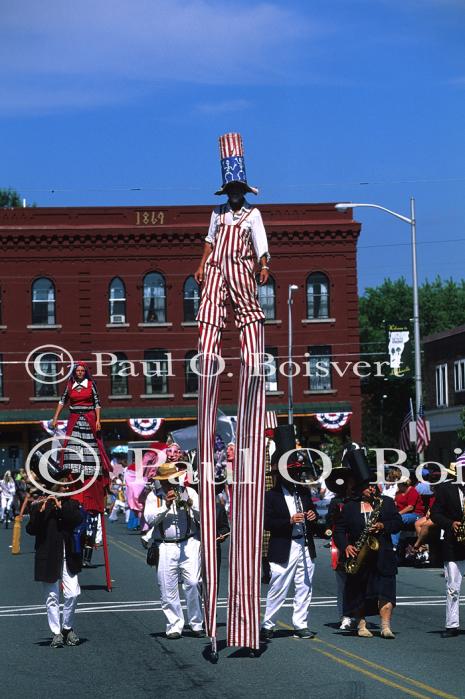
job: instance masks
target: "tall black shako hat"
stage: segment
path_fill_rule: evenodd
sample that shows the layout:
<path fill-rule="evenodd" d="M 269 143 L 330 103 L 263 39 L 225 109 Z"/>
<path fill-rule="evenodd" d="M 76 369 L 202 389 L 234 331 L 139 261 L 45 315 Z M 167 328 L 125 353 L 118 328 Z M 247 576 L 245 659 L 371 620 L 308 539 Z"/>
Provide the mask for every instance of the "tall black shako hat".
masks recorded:
<path fill-rule="evenodd" d="M 349 480 L 353 480 L 355 484 L 355 488 L 359 493 L 372 479 L 372 474 L 367 457 L 366 448 L 352 441 L 344 450 L 341 460 L 341 465 L 334 468 L 331 473 L 326 479 L 326 485 L 332 491 L 340 495 L 345 494 L 348 486 Z"/>
<path fill-rule="evenodd" d="M 244 192 L 248 192 L 258 194 L 258 189 L 249 185 L 247 181 L 244 158 L 244 151 L 242 138 L 240 134 L 236 133 L 228 133 L 219 137 L 220 159 L 223 185 L 214 193 L 217 195 L 227 194 L 227 186 L 233 183 L 237 183 L 243 186 Z"/>
<path fill-rule="evenodd" d="M 271 459 L 272 471 L 278 471 L 278 464 L 281 457 L 287 452 L 294 452 L 287 458 L 287 467 L 293 477 L 298 474 L 302 481 L 307 480 L 316 481 L 318 478 L 315 468 L 310 460 L 306 451 L 297 449 L 295 431 L 294 425 L 280 425 L 275 428 L 274 433 L 274 439 L 276 447 Z M 303 478 L 304 474 L 309 474 L 308 480 Z M 299 481 L 299 478 L 294 479 Z"/>

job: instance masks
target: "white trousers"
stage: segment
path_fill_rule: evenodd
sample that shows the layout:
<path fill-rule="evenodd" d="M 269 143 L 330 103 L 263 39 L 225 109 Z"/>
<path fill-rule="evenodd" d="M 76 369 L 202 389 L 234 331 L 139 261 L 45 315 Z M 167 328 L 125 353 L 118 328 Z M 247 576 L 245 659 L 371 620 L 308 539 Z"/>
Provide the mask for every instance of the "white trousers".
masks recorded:
<path fill-rule="evenodd" d="M 109 516 L 109 521 L 116 521 L 118 518 L 118 514 L 120 511 L 124 513 L 126 513 L 127 509 L 128 509 L 126 503 L 119 500 L 116 500 L 114 504 L 111 512 Z M 126 520 L 126 522 L 128 518 L 127 516 Z"/>
<path fill-rule="evenodd" d="M 270 563 L 271 579 L 267 596 L 265 614 L 262 627 L 266 629 L 271 629 L 275 626 L 277 614 L 285 602 L 291 582 L 294 581 L 295 592 L 294 597 L 292 622 L 295 629 L 307 628 L 308 611 L 312 594 L 312 580 L 315 567 L 303 540 L 292 540 L 288 563 L 284 566 L 276 563 Z"/>
<path fill-rule="evenodd" d="M 159 549 L 159 563 L 157 573 L 158 584 L 160 589 L 161 605 L 167 620 L 166 633 L 176 632 L 182 633 L 185 622 L 179 592 L 179 577 L 182 582 L 186 601 L 188 623 L 193 630 L 202 630 L 202 612 L 200 594 L 200 542 L 196 538 L 191 538 L 181 543 L 161 543 Z"/>
<path fill-rule="evenodd" d="M 5 511 L 10 508 L 13 502 L 13 496 L 8 496 L 3 493 L 2 493 L 0 497 L 0 519 L 4 518 Z"/>
<path fill-rule="evenodd" d="M 463 576 L 465 573 L 465 560 L 459 561 L 450 561 L 444 563 L 444 570 L 446 585 L 446 628 L 459 628 L 459 610 L 460 592 Z"/>
<path fill-rule="evenodd" d="M 64 560 L 63 565 L 62 578 L 53 583 L 43 583 L 43 587 L 46 598 L 46 606 L 49 626 L 52 634 L 59 634 L 62 628 L 67 629 L 73 628 L 73 622 L 77 599 L 81 592 L 77 575 L 71 575 L 67 569 L 66 560 Z M 60 587 L 61 583 L 63 588 L 63 593 L 64 599 L 62 624 L 60 624 Z"/>

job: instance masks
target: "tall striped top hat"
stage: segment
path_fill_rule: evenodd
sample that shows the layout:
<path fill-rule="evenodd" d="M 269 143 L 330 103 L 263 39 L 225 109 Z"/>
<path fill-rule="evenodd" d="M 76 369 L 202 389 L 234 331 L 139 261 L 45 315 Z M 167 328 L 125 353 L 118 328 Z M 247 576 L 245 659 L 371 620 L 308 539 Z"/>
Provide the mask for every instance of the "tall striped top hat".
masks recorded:
<path fill-rule="evenodd" d="M 220 189 L 215 192 L 216 195 L 227 194 L 227 185 L 236 182 L 244 185 L 244 190 L 258 195 L 258 189 L 250 186 L 247 182 L 245 167 L 243 143 L 241 135 L 237 133 L 228 133 L 219 137 L 220 159 L 223 184 Z"/>

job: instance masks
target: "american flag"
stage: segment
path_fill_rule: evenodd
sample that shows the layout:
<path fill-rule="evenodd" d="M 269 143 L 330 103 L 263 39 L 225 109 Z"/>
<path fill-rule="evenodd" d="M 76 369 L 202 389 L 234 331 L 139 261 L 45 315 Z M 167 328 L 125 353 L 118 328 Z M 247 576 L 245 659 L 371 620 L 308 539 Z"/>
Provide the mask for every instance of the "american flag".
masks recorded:
<path fill-rule="evenodd" d="M 400 431 L 399 444 L 401 450 L 406 452 L 410 449 L 409 426 L 410 423 L 413 419 L 412 408 L 410 407 L 402 423 Z"/>
<path fill-rule="evenodd" d="M 424 451 L 428 445 L 430 441 L 426 422 L 424 416 L 424 408 L 421 402 L 420 405 L 417 416 L 416 422 L 417 440 L 416 445 L 417 453 L 420 453 Z"/>

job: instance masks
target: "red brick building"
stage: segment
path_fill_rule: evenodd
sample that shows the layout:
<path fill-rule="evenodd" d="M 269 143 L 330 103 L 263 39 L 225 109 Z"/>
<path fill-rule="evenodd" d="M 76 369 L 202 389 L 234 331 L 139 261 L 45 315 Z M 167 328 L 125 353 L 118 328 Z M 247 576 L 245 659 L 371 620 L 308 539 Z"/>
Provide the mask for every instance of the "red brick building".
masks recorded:
<path fill-rule="evenodd" d="M 127 417 L 165 417 L 169 429 L 196 422 L 196 377 L 188 368 L 190 356 L 195 353 L 197 332 L 194 318 L 199 296 L 191 276 L 198 265 L 212 207 L 208 206 L 157 207 L 39 208 L 0 210 L 0 242 L 2 253 L 0 340 L 0 392 L 1 466 L 12 465 L 8 457 L 17 452 L 19 461 L 32 444 L 46 435 L 38 421 L 50 419 L 64 384 L 43 384 L 33 380 L 25 368 L 26 357 L 35 358 L 34 349 L 56 344 L 74 357 L 89 360 L 96 378 L 103 408 L 102 415 L 108 445 L 134 437 L 127 424 Z M 357 361 L 359 348 L 356 247 L 361 225 L 353 221 L 352 212 L 338 213 L 332 204 L 282 204 L 260 206 L 269 237 L 272 279 L 260 293 L 266 313 L 266 347 L 277 359 L 277 366 L 287 358 L 288 307 L 288 284 L 298 284 L 293 306 L 293 357 L 301 372 L 294 378 L 294 408 L 298 429 L 305 439 L 319 441 L 322 430 L 312 415 L 319 412 L 352 411 L 351 435 L 360 437 L 360 380 L 352 371 L 336 372 L 329 362 Z M 226 363 L 221 383 L 220 408 L 227 414 L 235 414 L 239 370 L 237 332 L 231 319 L 222 345 Z M 285 416 L 287 408 L 287 377 L 278 371 L 267 382 L 268 407 Z M 60 358 L 52 356 L 46 350 L 38 365 L 45 378 L 63 369 Z M 325 377 L 314 371 L 317 363 L 330 369 Z M 120 363 L 101 368 L 99 364 L 115 360 Z M 158 371 L 169 376 L 145 376 Z"/>
<path fill-rule="evenodd" d="M 465 324 L 427 337 L 423 338 L 424 360 L 425 390 L 426 397 L 425 406 L 425 418 L 430 421 L 431 442 L 428 448 L 428 459 L 447 465 L 455 459 L 453 448 L 464 448 L 463 440 L 458 438 L 458 431 L 464 429 L 461 414 L 465 407 Z"/>

